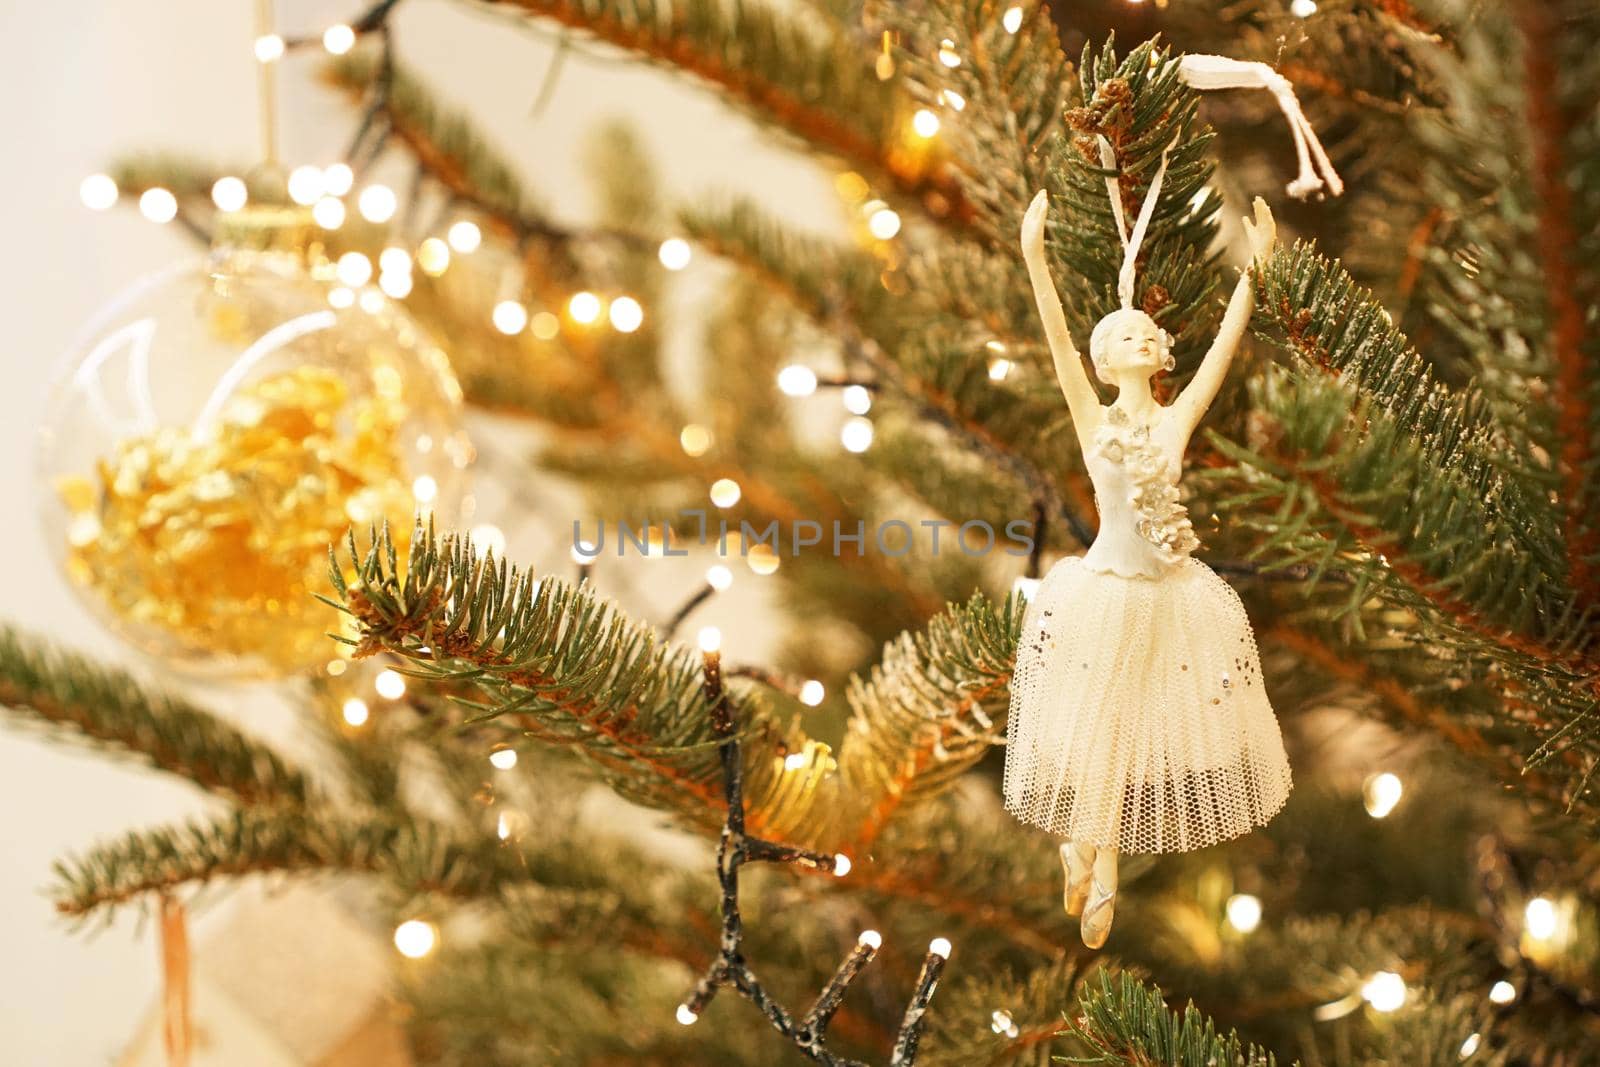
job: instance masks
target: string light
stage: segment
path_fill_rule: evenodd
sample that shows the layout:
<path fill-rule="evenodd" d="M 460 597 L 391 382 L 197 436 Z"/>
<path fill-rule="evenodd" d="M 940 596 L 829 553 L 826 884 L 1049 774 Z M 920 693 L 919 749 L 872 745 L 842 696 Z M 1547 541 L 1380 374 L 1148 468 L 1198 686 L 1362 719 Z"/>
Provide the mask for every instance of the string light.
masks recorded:
<path fill-rule="evenodd" d="M 596 321 L 602 311 L 602 302 L 596 294 L 586 291 L 580 291 L 572 296 L 568 302 L 568 313 L 578 323 L 587 325 Z"/>
<path fill-rule="evenodd" d="M 939 47 L 938 56 L 939 62 L 948 69 L 955 69 L 961 65 L 961 57 L 956 53 L 954 42 L 948 38 L 942 40 Z"/>
<path fill-rule="evenodd" d="M 304 164 L 293 168 L 287 180 L 287 191 L 294 202 L 303 206 L 309 206 L 315 203 L 327 192 L 325 176 L 321 169 L 313 165 Z"/>
<path fill-rule="evenodd" d="M 705 578 L 708 584 L 714 590 L 719 592 L 724 591 L 731 586 L 733 579 L 732 571 L 724 565 L 716 564 L 707 569 Z"/>
<path fill-rule="evenodd" d="M 380 272 L 407 272 L 411 270 L 412 264 L 411 256 L 403 249 L 392 246 L 384 249 L 380 254 L 378 261 Z"/>
<path fill-rule="evenodd" d="M 330 677 L 335 677 L 342 676 L 346 671 L 348 667 L 347 662 L 341 659 L 330 660 L 325 670 Z"/>
<path fill-rule="evenodd" d="M 884 207 L 873 212 L 868 219 L 868 230 L 876 239 L 887 240 L 897 235 L 901 228 L 901 220 L 897 213 L 890 208 Z"/>
<path fill-rule="evenodd" d="M 412 494 L 418 504 L 429 504 L 436 498 L 438 490 L 437 483 L 431 475 L 422 475 L 413 481 Z"/>
<path fill-rule="evenodd" d="M 329 291 L 328 299 L 331 306 L 341 310 L 349 308 L 354 305 L 356 297 L 353 290 L 344 286 L 336 286 Z"/>
<path fill-rule="evenodd" d="M 928 109 L 920 109 L 913 115 L 912 126 L 915 133 L 925 139 L 932 138 L 938 133 L 941 123 L 938 115 Z"/>
<path fill-rule="evenodd" d="M 384 302 L 384 294 L 374 289 L 369 288 L 362 291 L 359 296 L 359 304 L 362 310 L 369 314 L 375 315 L 382 309 Z"/>
<path fill-rule="evenodd" d="M 703 652 L 710 653 L 718 652 L 721 648 L 722 634 L 719 628 L 715 626 L 706 626 L 699 631 L 697 636 L 698 646 Z"/>
<path fill-rule="evenodd" d="M 1006 33 L 1013 35 L 1017 33 L 1021 26 L 1024 14 L 1022 7 L 1018 6 L 1012 6 L 1005 11 L 1001 19 L 1002 26 Z"/>
<path fill-rule="evenodd" d="M 1257 897 L 1247 894 L 1235 894 L 1226 901 L 1225 909 L 1228 923 L 1238 932 L 1247 934 L 1253 931 L 1259 926 L 1262 916 L 1262 905 Z"/>
<path fill-rule="evenodd" d="M 965 98 L 958 92 L 949 89 L 945 89 L 940 92 L 940 101 L 952 110 L 959 113 L 963 110 L 966 104 Z"/>
<path fill-rule="evenodd" d="M 1369 815 L 1375 819 L 1382 819 L 1392 812 L 1399 802 L 1403 794 L 1403 785 L 1398 776 L 1388 772 L 1382 772 L 1369 777 L 1363 785 L 1364 806 Z"/>
<path fill-rule="evenodd" d="M 1504 980 L 1498 980 L 1491 988 L 1488 995 L 1490 1001 L 1497 1005 L 1504 1005 L 1512 1003 L 1516 999 L 1517 993 L 1516 988 L 1511 982 Z"/>
<path fill-rule="evenodd" d="M 499 840 L 505 840 L 509 839 L 512 833 L 512 827 L 511 820 L 505 812 L 500 812 L 497 817 L 496 833 Z"/>
<path fill-rule="evenodd" d="M 679 271 L 688 266 L 692 257 L 692 250 L 688 242 L 680 238 L 673 237 L 663 241 L 658 250 L 658 257 L 662 265 L 669 271 Z"/>
<path fill-rule="evenodd" d="M 612 327 L 622 333 L 631 333 L 639 329 L 643 320 L 643 309 L 637 300 L 628 296 L 621 296 L 612 301 L 609 310 L 609 317 Z"/>
<path fill-rule="evenodd" d="M 391 700 L 397 700 L 404 696 L 406 689 L 406 683 L 403 676 L 391 669 L 385 669 L 377 675 L 374 684 L 375 690 L 381 697 Z"/>
<path fill-rule="evenodd" d="M 322 172 L 323 188 L 325 193 L 335 196 L 342 196 L 348 193 L 353 188 L 354 174 L 352 167 L 342 162 L 331 164 Z"/>
<path fill-rule="evenodd" d="M 1290 14 L 1300 18 L 1307 18 L 1318 10 L 1318 6 L 1315 0 L 1292 0 L 1290 7 Z"/>
<path fill-rule="evenodd" d="M 358 728 L 366 724 L 369 718 L 370 710 L 366 702 L 358 698 L 350 698 L 343 703 L 342 714 L 344 720 L 349 726 Z"/>
<path fill-rule="evenodd" d="M 447 232 L 447 239 L 451 248 L 460 253 L 468 254 L 474 251 L 481 245 L 482 235 L 480 228 L 474 223 L 469 220 L 459 220 L 451 225 Z"/>
<path fill-rule="evenodd" d="M 871 409 L 872 399 L 870 390 L 860 385 L 846 386 L 842 393 L 842 403 L 847 411 L 856 415 L 864 415 Z"/>
<path fill-rule="evenodd" d="M 104 211 L 114 206 L 118 199 L 119 191 L 114 179 L 104 173 L 96 173 L 83 179 L 79 187 L 80 198 L 85 206 L 94 211 Z"/>
<path fill-rule="evenodd" d="M 401 272 L 384 272 L 380 276 L 378 285 L 385 295 L 395 299 L 402 299 L 409 295 L 413 287 L 413 279 L 408 270 Z"/>
<path fill-rule="evenodd" d="M 496 329 L 509 336 L 519 333 L 527 326 L 528 316 L 526 308 L 515 300 L 505 300 L 498 303 L 493 309 L 491 318 Z"/>
<path fill-rule="evenodd" d="M 803 683 L 799 691 L 799 699 L 802 704 L 813 707 L 819 706 L 825 698 L 826 693 L 824 684 L 820 680 L 810 679 Z"/>
<path fill-rule="evenodd" d="M 404 956 L 410 959 L 421 959 L 433 951 L 437 943 L 437 931 L 433 924 L 417 919 L 411 919 L 399 924 L 394 931 L 393 939 L 396 949 Z"/>
<path fill-rule="evenodd" d="M 873 425 L 870 420 L 858 416 L 847 420 L 841 430 L 841 443 L 846 450 L 853 453 L 864 453 L 871 445 L 874 434 Z"/>
<path fill-rule="evenodd" d="M 492 554 L 496 556 L 503 556 L 506 548 L 506 536 L 500 528 L 494 524 L 484 523 L 473 527 L 470 532 L 471 543 L 475 551 L 482 555 Z"/>
<path fill-rule="evenodd" d="M 740 487 L 734 480 L 727 478 L 720 478 L 714 482 L 710 488 L 709 496 L 712 502 L 716 507 L 725 509 L 733 506 L 738 502 L 742 495 Z"/>
<path fill-rule="evenodd" d="M 356 40 L 355 32 L 350 26 L 343 24 L 336 24 L 327 28 L 322 35 L 322 44 L 326 51 L 334 56 L 343 55 L 350 51 Z"/>
<path fill-rule="evenodd" d="M 1481 1044 L 1481 1035 L 1477 1032 L 1472 1032 L 1462 1043 L 1459 1053 L 1460 1059 L 1465 1060 L 1469 1058 L 1477 1052 Z"/>
<path fill-rule="evenodd" d="M 1403 978 L 1397 972 L 1381 971 L 1375 974 L 1362 986 L 1361 995 L 1379 1013 L 1388 1013 L 1398 1010 L 1405 1002 L 1407 995 L 1407 987 Z"/>
<path fill-rule="evenodd" d="M 441 275 L 448 267 L 450 260 L 450 249 L 446 242 L 437 237 L 428 237 L 419 244 L 416 256 L 416 264 L 426 274 L 433 277 Z"/>
<path fill-rule="evenodd" d="M 693 458 L 697 458 L 704 455 L 709 449 L 713 441 L 713 437 L 709 429 L 699 424 L 691 423 L 685 425 L 680 433 L 679 442 L 685 454 Z"/>
<path fill-rule="evenodd" d="M 560 323 L 557 316 L 548 311 L 540 311 L 531 318 L 529 330 L 537 339 L 546 341 L 554 339 L 558 335 L 560 328 Z"/>
<path fill-rule="evenodd" d="M 253 46 L 254 54 L 258 62 L 265 64 L 274 62 L 281 58 L 285 51 L 285 43 L 282 37 L 276 34 L 266 34 L 256 38 Z"/>
<path fill-rule="evenodd" d="M 758 543 L 751 546 L 745 556 L 747 565 L 752 572 L 760 576 L 768 576 L 776 572 L 780 567 L 780 559 L 777 552 L 769 545 L 762 543 Z"/>
<path fill-rule="evenodd" d="M 689 1026 L 694 1024 L 698 1019 L 698 1014 L 691 1009 L 687 1004 L 680 1004 L 676 1010 L 676 1018 L 677 1022 L 684 1026 Z"/>
<path fill-rule="evenodd" d="M 158 187 L 154 187 L 145 191 L 141 196 L 139 202 L 139 209 L 144 218 L 155 223 L 164 224 L 173 220 L 177 213 L 177 202 L 175 196 L 168 190 Z"/>
<path fill-rule="evenodd" d="M 858 944 L 868 947 L 874 950 L 881 948 L 882 942 L 882 936 L 878 931 L 871 929 L 863 930 L 858 937 Z"/>
<path fill-rule="evenodd" d="M 219 210 L 226 212 L 236 211 L 244 207 L 248 198 L 248 190 L 244 180 L 234 176 L 225 176 L 218 179 L 212 186 L 211 195 L 213 202 Z"/>
<path fill-rule="evenodd" d="M 372 263 L 366 255 L 352 251 L 341 255 L 335 267 L 337 278 L 346 286 L 359 287 L 367 283 L 372 275 Z"/>
<path fill-rule="evenodd" d="M 928 949 L 930 953 L 945 959 L 948 959 L 952 950 L 952 946 L 950 941 L 943 937 L 938 937 L 931 941 Z"/>
<path fill-rule="evenodd" d="M 853 866 L 852 862 L 848 856 L 842 853 L 839 853 L 834 855 L 834 863 L 833 872 L 836 877 L 844 877 L 848 875 Z"/>
<path fill-rule="evenodd" d="M 997 358 L 990 361 L 988 365 L 988 375 L 991 380 L 997 382 L 1005 380 L 1013 366 L 1010 360 L 1003 358 Z"/>
<path fill-rule="evenodd" d="M 343 201 L 333 196 L 324 196 L 316 201 L 312 209 L 313 220 L 322 228 L 326 230 L 338 230 L 346 220 L 346 209 Z"/>
<path fill-rule="evenodd" d="M 493 751 L 489 757 L 489 761 L 494 768 L 498 770 L 507 771 L 515 768 L 518 763 L 518 754 L 515 749 L 505 748 Z"/>
<path fill-rule="evenodd" d="M 777 376 L 777 383 L 781 392 L 790 397 L 801 398 L 812 395 L 816 390 L 818 382 L 817 376 L 811 368 L 801 364 L 793 364 L 783 367 Z"/>
<path fill-rule="evenodd" d="M 1524 916 L 1525 929 L 1528 935 L 1535 940 L 1546 941 L 1552 939 L 1557 932 L 1558 918 L 1555 905 L 1550 899 L 1540 896 L 1528 901 L 1525 907 Z"/>
<path fill-rule="evenodd" d="M 803 753 L 795 752 L 786 756 L 784 760 L 784 769 L 790 771 L 798 770 L 804 767 L 807 762 L 807 758 Z"/>
<path fill-rule="evenodd" d="M 1020 1034 L 1020 1030 L 1010 1013 L 1004 1010 L 996 1010 L 991 1013 L 991 1031 L 1011 1039 L 1017 1038 Z"/>
<path fill-rule="evenodd" d="M 358 199 L 358 209 L 363 217 L 373 223 L 384 223 L 394 216 L 397 206 L 397 198 L 392 189 L 382 184 L 374 184 L 362 189 Z"/>

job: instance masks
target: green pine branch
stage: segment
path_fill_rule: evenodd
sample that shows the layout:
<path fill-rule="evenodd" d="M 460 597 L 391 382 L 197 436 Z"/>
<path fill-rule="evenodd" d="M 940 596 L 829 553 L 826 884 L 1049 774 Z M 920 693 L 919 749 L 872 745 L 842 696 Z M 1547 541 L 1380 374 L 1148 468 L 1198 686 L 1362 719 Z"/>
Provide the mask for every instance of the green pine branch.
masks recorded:
<path fill-rule="evenodd" d="M 0 625 L 0 705 L 8 706 L 17 725 L 42 728 L 59 740 L 85 744 L 111 756 L 130 758 L 182 778 L 212 792 L 247 805 L 305 805 L 312 791 L 303 775 L 269 748 L 207 711 L 178 698 L 147 687 L 128 672 L 95 664 L 80 655 L 55 649 L 46 642 L 9 625 Z"/>
<path fill-rule="evenodd" d="M 1243 1042 L 1233 1030 L 1220 1035 L 1213 1023 L 1190 1003 L 1181 1014 L 1168 1008 L 1159 989 L 1145 985 L 1129 974 L 1121 974 L 1115 979 L 1102 971 L 1097 984 L 1091 983 L 1079 997 L 1079 1016 L 1070 1023 L 1071 1033 L 1085 1045 L 1088 1053 L 1069 1062 L 1106 1065 L 1123 1064 L 1133 1067 L 1274 1067 L 1277 1059 L 1260 1047 Z"/>

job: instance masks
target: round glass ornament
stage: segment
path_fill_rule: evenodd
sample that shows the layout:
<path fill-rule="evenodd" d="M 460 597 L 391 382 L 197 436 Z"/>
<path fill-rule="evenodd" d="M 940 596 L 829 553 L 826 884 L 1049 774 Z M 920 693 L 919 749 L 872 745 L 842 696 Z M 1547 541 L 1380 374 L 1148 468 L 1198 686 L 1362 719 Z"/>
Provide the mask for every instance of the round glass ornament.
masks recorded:
<path fill-rule="evenodd" d="M 179 670 L 216 677 L 276 677 L 327 664 L 341 649 L 327 634 L 347 632 L 348 617 L 315 598 L 331 592 L 328 547 L 383 521 L 402 531 L 433 512 L 452 523 L 473 449 L 461 426 L 461 392 L 445 356 L 400 308 L 376 289 L 341 288 L 304 212 L 257 207 L 223 216 L 211 254 L 158 272 L 140 281 L 97 316 L 71 351 L 46 406 L 38 450 L 41 514 L 47 543 L 71 585 L 96 615 L 124 640 Z"/>

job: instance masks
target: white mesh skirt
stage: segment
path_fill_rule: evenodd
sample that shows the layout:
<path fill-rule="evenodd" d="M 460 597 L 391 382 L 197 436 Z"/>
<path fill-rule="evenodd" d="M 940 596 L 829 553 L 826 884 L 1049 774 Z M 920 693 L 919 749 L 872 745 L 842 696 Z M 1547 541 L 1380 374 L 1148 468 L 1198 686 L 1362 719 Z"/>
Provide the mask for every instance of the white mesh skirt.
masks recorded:
<path fill-rule="evenodd" d="M 1278 725 L 1265 692 L 1255 640 L 1238 594 L 1203 563 L 1185 558 L 1159 579 L 1127 578 L 1086 568 L 1081 558 L 1066 558 L 1052 567 L 1027 608 L 1013 677 L 1004 783 L 1006 808 L 1020 819 L 1072 840 L 1139 854 L 1192 850 L 1233 838 L 1265 823 L 1282 808 L 1290 788 L 1290 772 Z"/>

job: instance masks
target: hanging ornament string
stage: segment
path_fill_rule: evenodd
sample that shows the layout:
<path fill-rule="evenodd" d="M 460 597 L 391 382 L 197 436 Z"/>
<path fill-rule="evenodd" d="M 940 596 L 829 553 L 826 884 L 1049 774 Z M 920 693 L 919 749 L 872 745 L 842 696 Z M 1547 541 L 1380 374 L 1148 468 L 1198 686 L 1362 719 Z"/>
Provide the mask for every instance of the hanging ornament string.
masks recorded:
<path fill-rule="evenodd" d="M 1290 82 L 1266 63 L 1241 61 L 1222 56 L 1201 54 L 1182 56 L 1178 61 L 1180 77 L 1193 88 L 1203 91 L 1234 88 L 1265 89 L 1272 93 L 1289 124 L 1294 140 L 1300 169 L 1297 178 L 1286 187 L 1289 195 L 1303 199 L 1325 188 L 1336 197 L 1344 191 L 1343 183 L 1300 105 Z"/>
<path fill-rule="evenodd" d="M 1105 178 L 1113 214 L 1124 251 L 1118 278 L 1118 292 L 1121 308 L 1128 309 L 1133 307 L 1136 260 L 1157 203 L 1167 167 L 1169 149 L 1163 149 L 1160 163 L 1142 204 L 1133 229 L 1129 231 L 1123 209 L 1114 150 L 1108 139 L 1101 135 L 1098 139 L 1100 162 L 1107 173 Z"/>
<path fill-rule="evenodd" d="M 275 173 L 279 170 L 278 147 L 278 123 L 276 89 L 276 60 L 266 60 L 258 56 L 256 64 L 261 162 L 258 167 L 265 173 Z M 256 0 L 254 11 L 256 41 L 261 41 L 274 34 L 274 0 Z"/>
<path fill-rule="evenodd" d="M 190 998 L 189 951 L 185 909 L 178 897 L 162 895 L 160 905 L 160 921 L 163 980 L 163 1036 L 169 1067 L 188 1067 L 192 1046 L 192 1024 Z"/>

